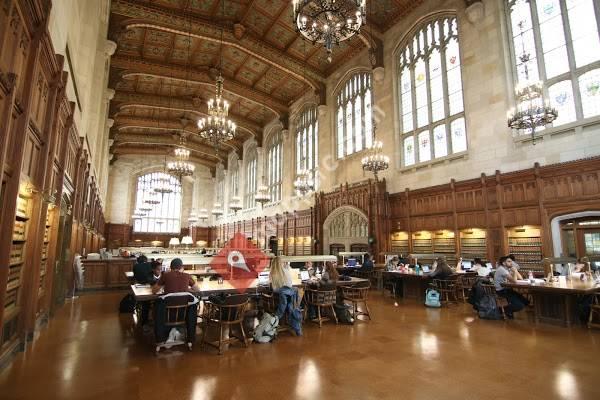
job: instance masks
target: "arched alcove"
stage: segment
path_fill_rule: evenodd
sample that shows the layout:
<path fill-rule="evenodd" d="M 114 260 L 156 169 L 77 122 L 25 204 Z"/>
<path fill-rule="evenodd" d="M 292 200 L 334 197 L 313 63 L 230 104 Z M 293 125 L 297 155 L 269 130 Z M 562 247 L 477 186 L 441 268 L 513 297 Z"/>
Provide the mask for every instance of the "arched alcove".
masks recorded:
<path fill-rule="evenodd" d="M 352 247 L 368 248 L 368 218 L 362 211 L 355 207 L 349 206 L 340 206 L 328 215 L 324 222 L 323 229 L 323 252 L 326 254 L 331 254 L 330 246 L 335 244 L 335 251 L 351 251 Z"/>

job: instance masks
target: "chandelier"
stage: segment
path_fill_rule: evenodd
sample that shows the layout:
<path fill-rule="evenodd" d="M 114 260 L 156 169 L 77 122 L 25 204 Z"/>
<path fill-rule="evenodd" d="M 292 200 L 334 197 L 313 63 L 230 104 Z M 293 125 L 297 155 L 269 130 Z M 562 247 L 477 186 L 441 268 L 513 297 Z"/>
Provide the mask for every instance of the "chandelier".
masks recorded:
<path fill-rule="evenodd" d="M 173 190 L 171 187 L 170 183 L 170 179 L 166 176 L 160 176 L 156 181 L 156 183 L 154 187 L 154 191 L 161 194 L 168 194 L 173 192 Z"/>
<path fill-rule="evenodd" d="M 153 210 L 153 208 L 146 205 L 144 205 L 138 208 L 138 210 L 142 212 L 145 216 L 145 213 L 149 212 Z"/>
<path fill-rule="evenodd" d="M 208 218 L 208 210 L 206 209 L 200 209 L 198 214 L 198 218 L 202 221 L 206 221 Z"/>
<path fill-rule="evenodd" d="M 385 170 L 389 168 L 389 157 L 382 154 L 383 145 L 381 141 L 374 141 L 372 145 L 369 149 L 369 154 L 362 158 L 361 162 L 363 171 L 369 171 L 373 173 L 376 181 L 378 180 L 378 173 Z"/>
<path fill-rule="evenodd" d="M 152 184 L 153 186 L 149 188 L 146 194 L 144 201 L 144 203 L 151 205 L 156 205 L 160 203 L 159 194 L 158 192 L 154 191 L 154 181 Z"/>
<path fill-rule="evenodd" d="M 237 196 L 233 196 L 229 205 L 229 209 L 233 211 L 235 213 L 243 208 L 241 202 L 241 198 Z"/>
<path fill-rule="evenodd" d="M 295 189 L 299 195 L 304 196 L 309 192 L 314 190 L 314 182 L 311 171 L 307 170 L 301 170 L 298 174 L 293 184 Z"/>
<path fill-rule="evenodd" d="M 256 202 L 261 204 L 262 208 L 266 202 L 267 203 L 271 200 L 268 187 L 263 184 L 262 183 L 259 187 L 255 196 L 255 200 Z"/>
<path fill-rule="evenodd" d="M 167 171 L 172 174 L 180 177 L 193 175 L 195 170 L 195 166 L 188 161 L 190 155 L 190 151 L 185 148 L 185 137 L 183 134 L 180 139 L 180 146 L 176 148 L 174 152 L 175 160 L 167 163 Z"/>
<path fill-rule="evenodd" d="M 142 217 L 146 216 L 146 213 L 139 209 L 136 209 L 132 214 L 132 218 L 135 219 L 141 219 Z"/>
<path fill-rule="evenodd" d="M 536 129 L 541 128 L 552 123 L 558 117 L 558 113 L 556 109 L 550 106 L 548 100 L 544 100 L 543 91 L 543 84 L 541 81 L 535 82 L 530 82 L 529 75 L 528 64 L 530 60 L 530 54 L 526 52 L 525 45 L 523 44 L 522 54 L 519 58 L 524 68 L 524 83 L 518 83 L 515 87 L 515 94 L 517 106 L 507 113 L 508 125 L 513 130 L 519 135 L 523 133 L 530 133 L 534 146 Z M 523 23 L 520 21 L 519 26 L 522 43 L 525 43 L 523 39 Z"/>
<path fill-rule="evenodd" d="M 359 33 L 361 26 L 366 23 L 366 0 L 293 0 L 293 18 L 298 32 L 313 43 L 323 43 L 327 53 L 327 60 L 331 63 L 333 46 Z"/>
<path fill-rule="evenodd" d="M 192 226 L 196 224 L 199 220 L 198 216 L 197 215 L 194 210 L 192 210 L 188 218 L 188 222 L 190 226 Z"/>
<path fill-rule="evenodd" d="M 199 135 L 215 147 L 215 149 L 219 149 L 220 143 L 230 140 L 235 136 L 236 124 L 228 118 L 229 107 L 229 103 L 222 98 L 223 85 L 224 79 L 219 73 L 216 83 L 216 93 L 215 98 L 208 99 L 208 113 L 210 115 L 206 118 L 202 118 L 198 121 Z"/>
<path fill-rule="evenodd" d="M 217 218 L 223 214 L 223 211 L 220 203 L 215 203 L 212 210 L 212 214 Z"/>

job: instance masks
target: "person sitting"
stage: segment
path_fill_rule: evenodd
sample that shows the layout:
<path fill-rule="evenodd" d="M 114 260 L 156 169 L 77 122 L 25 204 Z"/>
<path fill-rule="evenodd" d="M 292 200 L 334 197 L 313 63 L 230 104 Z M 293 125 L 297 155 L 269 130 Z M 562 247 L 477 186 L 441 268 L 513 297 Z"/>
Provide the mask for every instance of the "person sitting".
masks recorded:
<path fill-rule="evenodd" d="M 162 274 L 156 283 L 152 288 L 153 293 L 158 293 L 163 286 L 164 288 L 164 294 L 172 293 L 185 292 L 197 287 L 196 284 L 191 275 L 185 273 L 183 269 L 183 261 L 179 258 L 174 258 L 170 264 L 170 271 Z"/>
<path fill-rule="evenodd" d="M 324 271 L 322 275 L 322 281 L 329 282 L 336 282 L 339 278 L 339 274 L 336 267 L 335 266 L 331 261 L 326 261 Z"/>
<path fill-rule="evenodd" d="M 207 254 L 207 252 L 206 248 L 204 248 L 202 249 L 200 254 L 205 255 Z"/>
<path fill-rule="evenodd" d="M 399 260 L 398 256 L 394 256 L 390 259 L 389 259 L 387 264 L 386 265 L 386 271 L 393 271 L 397 270 L 399 264 Z"/>
<path fill-rule="evenodd" d="M 529 304 L 529 301 L 524 297 L 510 288 L 505 288 L 503 285 L 507 283 L 517 283 L 517 280 L 522 279 L 520 274 L 514 267 L 512 259 L 506 256 L 500 258 L 498 267 L 494 275 L 494 283 L 497 295 L 506 298 L 509 304 L 509 306 L 505 308 L 505 312 L 508 318 L 513 318 L 513 313 L 521 310 Z"/>
<path fill-rule="evenodd" d="M 152 282 L 152 265 L 148 261 L 147 257 L 144 255 L 142 255 L 137 258 L 137 263 L 133 266 L 134 280 L 139 284 L 148 284 Z"/>
<path fill-rule="evenodd" d="M 509 254 L 507 257 L 512 261 L 513 269 L 518 272 L 520 268 L 520 265 L 518 264 L 516 260 L 516 256 L 513 254 Z M 522 279 L 522 276 L 521 278 L 518 279 Z M 519 275 L 520 277 L 520 272 Z"/>
<path fill-rule="evenodd" d="M 362 265 L 358 270 L 362 272 L 369 272 L 373 271 L 374 267 L 374 265 L 370 255 L 367 253 L 365 253 L 364 258 L 363 264 Z"/>
<path fill-rule="evenodd" d="M 473 261 L 473 266 L 471 270 L 479 275 L 478 276 L 484 277 L 488 276 L 491 272 L 490 268 L 488 268 L 485 264 L 481 259 L 482 258 L 475 258 Z"/>
<path fill-rule="evenodd" d="M 151 262 L 152 266 L 152 273 L 151 282 L 149 282 L 153 285 L 157 283 L 162 273 L 162 262 L 158 260 Z"/>
<path fill-rule="evenodd" d="M 447 279 L 454 274 L 454 272 L 447 263 L 442 257 L 438 257 L 433 264 L 433 272 L 429 273 L 429 278 L 442 280 Z"/>

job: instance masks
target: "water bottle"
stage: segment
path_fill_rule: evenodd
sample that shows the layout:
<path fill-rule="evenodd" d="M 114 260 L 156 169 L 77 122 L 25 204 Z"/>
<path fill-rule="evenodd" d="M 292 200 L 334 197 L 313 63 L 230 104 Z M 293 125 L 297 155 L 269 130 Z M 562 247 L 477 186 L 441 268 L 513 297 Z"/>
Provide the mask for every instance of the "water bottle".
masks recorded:
<path fill-rule="evenodd" d="M 415 274 L 418 275 L 420 274 L 420 267 L 417 263 L 415 266 Z"/>
<path fill-rule="evenodd" d="M 535 282 L 534 277 L 532 271 L 529 271 L 528 274 L 528 278 L 530 283 L 533 284 Z"/>

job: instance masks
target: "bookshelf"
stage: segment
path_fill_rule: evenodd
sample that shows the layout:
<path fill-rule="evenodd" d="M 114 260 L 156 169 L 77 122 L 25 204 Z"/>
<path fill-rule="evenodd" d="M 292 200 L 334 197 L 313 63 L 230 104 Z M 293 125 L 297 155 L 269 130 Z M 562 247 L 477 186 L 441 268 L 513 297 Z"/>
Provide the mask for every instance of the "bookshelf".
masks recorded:
<path fill-rule="evenodd" d="M 530 271 L 537 272 L 543 272 L 542 259 L 542 244 L 540 228 L 536 226 L 525 226 L 523 227 L 511 228 L 507 230 L 508 238 L 508 246 L 509 254 L 514 254 L 517 262 L 521 268 L 521 273 Z"/>
<path fill-rule="evenodd" d="M 413 233 L 412 238 L 412 253 L 424 254 L 428 254 L 433 253 L 433 245 L 432 236 L 431 232 L 425 231 L 421 231 L 419 232 Z"/>
<path fill-rule="evenodd" d="M 486 230 L 474 228 L 472 229 L 465 229 L 460 232 L 460 239 L 461 257 L 466 260 L 472 260 L 475 258 L 480 258 L 483 260 L 487 260 L 487 251 Z"/>
<path fill-rule="evenodd" d="M 23 269 L 24 269 L 27 235 L 29 227 L 29 217 L 31 214 L 31 200 L 19 193 L 17 200 L 15 218 L 12 235 L 12 241 L 9 258 L 8 275 L 6 286 L 6 292 L 3 305 L 4 309 L 3 320 L 0 343 L 1 346 L 13 340 L 16 336 L 19 322 L 20 310 L 20 305 L 19 301 L 21 292 Z"/>
<path fill-rule="evenodd" d="M 396 232 L 392 234 L 391 241 L 391 252 L 397 253 L 404 256 L 408 255 L 410 251 L 409 248 L 409 238 L 407 232 Z"/>
<path fill-rule="evenodd" d="M 456 245 L 454 232 L 446 230 L 441 231 L 437 231 L 432 234 L 433 253 L 444 254 L 448 263 L 452 266 L 456 265 Z"/>

